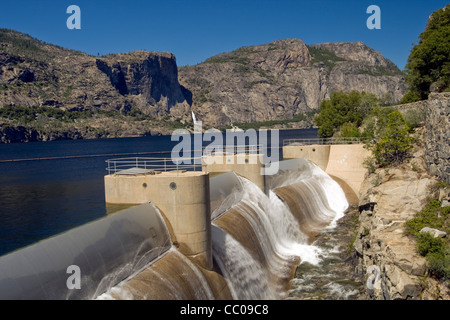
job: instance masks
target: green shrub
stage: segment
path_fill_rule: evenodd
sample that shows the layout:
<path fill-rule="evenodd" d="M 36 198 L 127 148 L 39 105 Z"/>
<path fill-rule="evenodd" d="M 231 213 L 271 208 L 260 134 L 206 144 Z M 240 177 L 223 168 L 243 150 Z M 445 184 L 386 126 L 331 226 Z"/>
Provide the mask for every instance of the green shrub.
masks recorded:
<path fill-rule="evenodd" d="M 409 155 L 409 151 L 412 147 L 412 139 L 409 135 L 408 127 L 402 115 L 399 111 L 394 111 L 388 115 L 388 117 L 385 130 L 379 142 L 373 148 L 374 155 L 380 166 L 395 165 L 401 164 Z"/>
<path fill-rule="evenodd" d="M 450 207 L 441 208 L 441 202 L 435 199 L 431 199 L 421 211 L 417 213 L 414 218 L 406 222 L 406 234 L 412 235 L 417 238 L 416 248 L 419 253 L 426 258 L 430 274 L 438 278 L 450 279 L 450 250 L 448 238 L 434 238 L 430 233 L 420 233 L 419 231 L 425 227 L 430 227 L 450 233 Z M 438 185 L 445 185 L 445 182 L 433 184 L 429 189 L 432 190 Z"/>
<path fill-rule="evenodd" d="M 370 229 L 368 227 L 365 227 L 364 226 L 363 231 L 362 235 L 365 236 L 369 235 L 370 233 Z"/>
<path fill-rule="evenodd" d="M 365 93 L 365 92 L 352 91 L 350 92 L 332 92 L 329 99 L 325 100 L 320 104 L 320 112 L 315 119 L 315 122 L 319 128 L 318 132 L 320 137 L 325 138 L 333 136 L 338 131 L 340 127 L 347 123 L 352 123 L 354 127 L 359 128 L 362 123 L 364 118 L 370 114 L 374 108 L 378 106 L 377 98 L 372 94 Z"/>
<path fill-rule="evenodd" d="M 445 208 L 441 208 L 441 202 L 437 200 L 431 200 L 421 211 L 416 214 L 415 218 L 411 219 L 406 222 L 406 233 L 416 236 L 419 236 L 419 231 L 424 227 L 428 227 L 440 229 L 445 225 L 445 221 L 448 215 L 445 212 Z"/>
<path fill-rule="evenodd" d="M 368 170 L 369 174 L 371 174 L 375 172 L 377 168 L 376 161 L 374 157 L 366 157 L 363 162 L 363 166 Z"/>
<path fill-rule="evenodd" d="M 402 98 L 399 102 L 399 104 L 404 104 L 416 102 L 421 100 L 420 94 L 414 91 L 408 91 Z"/>
<path fill-rule="evenodd" d="M 444 244 L 442 238 L 435 238 L 429 233 L 419 233 L 417 239 L 417 250 L 422 256 L 426 256 L 431 253 L 437 254 L 436 253 L 440 254 L 443 252 Z"/>
<path fill-rule="evenodd" d="M 424 110 L 414 109 L 410 109 L 405 112 L 404 117 L 407 124 L 411 132 L 414 128 L 416 128 L 421 126 L 424 124 L 426 116 L 426 112 Z"/>
<path fill-rule="evenodd" d="M 426 256 L 427 262 L 428 267 L 432 275 L 438 278 L 450 279 L 450 254 L 448 249 L 444 252 L 440 252 L 430 253 Z"/>
<path fill-rule="evenodd" d="M 424 32 L 419 35 L 419 42 L 412 49 L 405 67 L 406 73 L 406 81 L 409 86 L 409 91 L 402 101 L 402 102 L 419 98 L 421 100 L 427 99 L 430 89 L 431 83 L 439 83 L 442 89 L 450 86 L 450 61 L 449 57 L 450 45 L 450 3 L 445 8 L 435 11 L 428 20 L 428 22 Z"/>
<path fill-rule="evenodd" d="M 417 242 L 417 250 L 421 255 L 426 257 L 428 267 L 431 275 L 435 276 L 437 278 L 450 278 L 450 251 L 448 247 L 442 238 L 435 238 L 428 233 L 423 233 L 418 235 Z"/>
<path fill-rule="evenodd" d="M 339 131 L 337 132 L 336 136 L 341 137 L 349 137 L 349 138 L 353 137 L 357 138 L 361 136 L 360 132 L 358 128 L 355 124 L 351 122 L 346 122 L 348 123 L 345 123 L 341 126 Z"/>

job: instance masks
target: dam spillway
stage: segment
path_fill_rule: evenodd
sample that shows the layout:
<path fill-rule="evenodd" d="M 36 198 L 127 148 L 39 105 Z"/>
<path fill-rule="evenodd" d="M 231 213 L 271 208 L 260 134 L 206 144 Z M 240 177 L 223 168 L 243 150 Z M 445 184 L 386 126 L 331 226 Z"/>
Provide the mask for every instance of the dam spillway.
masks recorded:
<path fill-rule="evenodd" d="M 2 298 L 7 299 L 210 299 L 281 299 L 285 296 L 297 264 L 314 258 L 314 253 L 310 245 L 311 234 L 331 223 L 345 211 L 345 196 L 342 191 L 329 193 L 326 188 L 340 191 L 338 185 L 327 175 L 305 159 L 281 161 L 279 174 L 269 179 L 267 193 L 250 181 L 231 172 L 211 178 L 209 187 L 210 203 L 212 265 L 209 269 L 181 253 L 177 244 L 170 240 L 171 231 L 163 214 L 153 203 L 141 204 L 4 256 L 0 258 Z M 82 290 L 69 290 L 66 285 L 68 275 L 66 267 L 74 264 L 79 266 L 83 272 Z M 142 238 L 134 239 L 128 235 L 126 225 L 134 228 L 142 227 Z M 316 186 L 308 187 L 307 179 L 319 179 Z M 83 254 L 85 260 L 74 260 L 76 251 Z M 299 205 L 295 202 L 300 192 L 305 200 Z M 306 222 L 312 225 L 302 231 L 301 224 Z M 160 239 L 149 246 L 144 244 L 151 239 Z M 289 188 L 298 183 L 304 187 Z M 47 280 L 51 278 L 60 279 L 55 282 Z M 60 250 L 51 250 L 52 245 Z"/>
<path fill-rule="evenodd" d="M 69 299 L 93 299 L 114 285 L 145 267 L 152 261 L 160 257 L 171 248 L 170 237 L 159 210 L 151 204 L 147 203 L 136 207 L 130 208 L 110 216 L 79 227 L 0 257 L 0 299 L 50 300 Z M 71 274 L 67 272 L 70 266 L 76 266 L 81 272 L 79 289 L 71 289 L 67 284 Z"/>
<path fill-rule="evenodd" d="M 233 299 L 243 300 L 280 299 L 286 298 L 292 277 L 299 263 L 315 259 L 315 253 L 311 243 L 315 234 L 341 217 L 348 206 L 345 194 L 337 183 L 318 167 L 305 159 L 281 161 L 279 174 L 268 180 L 268 192 L 263 192 L 260 187 L 249 180 L 230 172 L 219 175 L 210 179 L 211 208 L 211 228 L 213 269 L 207 270 L 193 261 L 180 260 L 181 256 L 176 248 L 139 274 L 124 281 L 99 297 L 101 299 Z M 179 262 L 165 263 L 165 259 Z M 294 200 L 301 198 L 300 203 Z"/>

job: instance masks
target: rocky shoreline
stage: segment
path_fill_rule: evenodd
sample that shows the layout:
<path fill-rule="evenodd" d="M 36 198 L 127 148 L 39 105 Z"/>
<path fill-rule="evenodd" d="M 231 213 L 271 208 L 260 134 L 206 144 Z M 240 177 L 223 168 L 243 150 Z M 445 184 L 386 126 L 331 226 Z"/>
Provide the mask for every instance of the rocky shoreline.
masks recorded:
<path fill-rule="evenodd" d="M 100 124 L 83 126 L 73 126 L 66 128 L 58 128 L 58 126 L 53 126 L 49 125 L 42 129 L 38 129 L 30 126 L 22 125 L 18 125 L 0 124 L 0 144 L 5 143 L 19 143 L 43 141 L 62 140 L 98 139 L 105 138 L 139 137 L 144 136 L 167 135 L 172 133 L 172 129 L 162 127 L 158 128 L 150 128 L 144 124 L 137 123 L 131 124 L 126 122 L 122 122 L 112 119 L 104 119 Z M 114 125 L 108 126 L 113 121 Z"/>
<path fill-rule="evenodd" d="M 288 299 L 315 300 L 331 299 L 336 300 L 450 300 L 450 289 L 448 282 L 440 281 L 430 276 L 426 259 L 417 252 L 415 238 L 406 234 L 406 221 L 415 217 L 416 213 L 422 210 L 433 194 L 431 187 L 439 181 L 437 177 L 428 173 L 426 169 L 425 150 L 423 145 L 424 127 L 418 130 L 420 144 L 415 146 L 410 161 L 398 167 L 380 168 L 371 174 L 367 173 L 360 191 L 358 207 L 349 208 L 344 217 L 339 220 L 334 228 L 328 228 L 319 234 L 313 244 L 319 251 L 319 264 L 303 263 L 297 268 Z M 443 189 L 438 192 L 440 201 L 448 201 L 449 190 Z"/>
<path fill-rule="evenodd" d="M 424 158 L 425 148 L 416 146 L 413 158 L 410 162 L 402 166 L 394 168 L 379 169 L 366 177 L 360 192 L 360 212 L 357 232 L 355 241 L 353 245 L 353 262 L 355 266 L 355 275 L 368 284 L 367 293 L 369 298 L 376 300 L 415 299 L 432 300 L 441 299 L 446 300 L 450 299 L 449 285 L 428 276 L 426 259 L 416 251 L 416 239 L 405 234 L 405 223 L 424 207 L 430 195 L 430 186 L 438 181 L 436 177 L 431 175 L 426 171 Z M 373 208 L 363 208 L 366 203 L 374 203 Z"/>

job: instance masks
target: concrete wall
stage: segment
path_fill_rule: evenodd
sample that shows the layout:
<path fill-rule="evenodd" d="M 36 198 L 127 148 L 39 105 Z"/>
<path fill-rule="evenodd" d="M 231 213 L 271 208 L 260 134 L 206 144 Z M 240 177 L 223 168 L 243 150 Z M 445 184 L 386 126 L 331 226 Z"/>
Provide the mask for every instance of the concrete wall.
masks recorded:
<path fill-rule="evenodd" d="M 345 182 L 353 191 L 357 195 L 358 195 L 367 170 L 363 166 L 363 161 L 372 154 L 366 148 L 363 148 L 363 144 L 344 144 L 340 145 L 291 145 L 283 147 L 283 159 L 294 158 L 304 158 L 309 160 L 314 163 L 331 176 L 341 179 L 340 183 Z"/>
<path fill-rule="evenodd" d="M 227 172 L 234 171 L 235 173 L 248 179 L 254 183 L 263 191 L 265 191 L 265 176 L 260 173 L 264 170 L 264 166 L 262 160 L 263 155 L 253 154 L 233 154 L 229 155 L 224 154 L 220 155 L 203 156 L 202 161 L 206 166 L 206 172 Z"/>
<path fill-rule="evenodd" d="M 329 159 L 330 151 L 330 145 L 303 145 L 305 146 L 297 145 L 288 145 L 283 147 L 283 158 L 286 159 L 304 158 L 307 159 L 315 164 L 325 171 L 327 167 Z"/>
<path fill-rule="evenodd" d="M 164 216 L 173 240 L 179 247 L 180 252 L 191 258 L 207 270 L 212 268 L 211 234 L 210 225 L 211 218 L 210 205 L 209 175 L 204 172 L 163 172 L 159 174 L 148 174 L 126 175 L 117 174 L 105 176 L 105 202 L 118 204 L 151 202 L 158 207 Z"/>

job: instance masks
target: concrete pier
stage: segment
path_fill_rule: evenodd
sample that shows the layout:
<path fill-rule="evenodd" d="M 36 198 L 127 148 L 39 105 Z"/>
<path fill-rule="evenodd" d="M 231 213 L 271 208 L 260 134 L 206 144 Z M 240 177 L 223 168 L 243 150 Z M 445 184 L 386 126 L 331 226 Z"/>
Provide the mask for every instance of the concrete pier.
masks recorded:
<path fill-rule="evenodd" d="M 265 177 L 262 173 L 264 170 L 264 165 L 262 160 L 263 156 L 262 154 L 250 154 L 246 153 L 236 154 L 228 154 L 224 153 L 222 154 L 218 154 L 203 156 L 202 158 L 202 162 L 206 167 L 206 171 L 209 172 L 220 173 L 232 171 L 241 176 L 251 181 L 259 187 L 265 193 Z"/>
<path fill-rule="evenodd" d="M 344 182 L 353 191 L 356 196 L 359 196 L 359 192 L 367 170 L 363 165 L 364 160 L 371 155 L 370 151 L 364 148 L 364 145 L 360 143 L 354 144 L 343 144 L 321 145 L 316 144 L 310 145 L 287 145 L 283 146 L 283 159 L 303 158 L 307 159 L 314 163 L 332 177 L 337 177 L 340 183 Z"/>
<path fill-rule="evenodd" d="M 136 174 L 122 174 L 118 173 L 105 176 L 105 199 L 107 203 L 118 204 L 135 204 L 151 202 L 161 211 L 166 221 L 173 242 L 178 246 L 180 251 L 204 268 L 210 270 L 212 265 L 211 230 L 210 223 L 211 219 L 210 204 L 209 174 L 203 171 L 172 171 L 168 172 Z"/>

